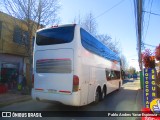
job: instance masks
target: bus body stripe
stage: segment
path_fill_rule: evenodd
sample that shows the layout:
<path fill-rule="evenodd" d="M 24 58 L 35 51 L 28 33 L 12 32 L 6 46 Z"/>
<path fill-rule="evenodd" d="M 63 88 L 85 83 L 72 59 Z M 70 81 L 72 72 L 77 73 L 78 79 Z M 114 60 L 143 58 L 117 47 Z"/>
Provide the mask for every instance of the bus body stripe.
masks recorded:
<path fill-rule="evenodd" d="M 71 91 L 59 90 L 59 92 L 67 93 L 71 93 Z"/>
<path fill-rule="evenodd" d="M 35 88 L 35 90 L 43 91 L 45 89 L 39 88 Z"/>

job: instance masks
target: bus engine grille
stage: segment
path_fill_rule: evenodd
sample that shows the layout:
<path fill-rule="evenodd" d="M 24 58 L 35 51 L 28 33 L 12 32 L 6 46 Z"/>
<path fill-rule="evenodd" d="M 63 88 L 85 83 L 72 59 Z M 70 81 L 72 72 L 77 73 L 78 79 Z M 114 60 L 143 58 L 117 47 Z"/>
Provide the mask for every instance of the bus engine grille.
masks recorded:
<path fill-rule="evenodd" d="M 40 59 L 42 60 L 37 60 L 36 63 L 36 72 L 39 73 L 71 73 L 72 70 L 71 65 L 71 60 L 69 59 Z"/>

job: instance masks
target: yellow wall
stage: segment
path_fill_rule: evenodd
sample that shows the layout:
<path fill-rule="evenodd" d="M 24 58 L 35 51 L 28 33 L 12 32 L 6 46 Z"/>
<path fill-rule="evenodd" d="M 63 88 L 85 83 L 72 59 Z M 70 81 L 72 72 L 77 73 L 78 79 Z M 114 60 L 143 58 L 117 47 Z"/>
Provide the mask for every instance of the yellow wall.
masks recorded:
<path fill-rule="evenodd" d="M 25 74 L 26 74 L 27 85 L 29 85 L 31 80 L 29 79 L 31 78 L 30 75 L 30 68 L 31 64 L 27 56 L 26 50 L 24 45 L 19 44 L 13 41 L 14 29 L 17 24 L 18 26 L 18 27 L 25 31 L 27 31 L 27 27 L 25 23 L 24 22 L 24 21 L 19 20 L 2 12 L 0 12 L 0 21 L 2 21 L 2 27 L 0 41 L 0 55 L 1 53 L 4 54 L 9 54 L 16 55 L 24 57 L 25 60 L 24 63 L 26 66 Z M 35 30 L 35 31 L 32 31 L 32 35 L 36 34 L 35 33 L 36 29 Z M 32 41 L 30 43 L 31 49 L 32 47 Z M 36 22 L 34 25 L 34 29 L 35 27 L 36 28 Z M 29 39 L 31 40 L 33 39 Z"/>
<path fill-rule="evenodd" d="M 0 45 L 0 53 L 12 54 L 16 55 L 25 56 L 27 55 L 25 51 L 26 51 L 24 45 L 21 45 L 13 41 L 13 37 L 14 29 L 15 25 L 17 25 L 22 29 L 26 31 L 27 31 L 27 28 L 25 24 L 21 21 L 8 15 L 4 13 L 0 12 L 0 21 L 2 21 L 2 28 L 1 32 Z"/>

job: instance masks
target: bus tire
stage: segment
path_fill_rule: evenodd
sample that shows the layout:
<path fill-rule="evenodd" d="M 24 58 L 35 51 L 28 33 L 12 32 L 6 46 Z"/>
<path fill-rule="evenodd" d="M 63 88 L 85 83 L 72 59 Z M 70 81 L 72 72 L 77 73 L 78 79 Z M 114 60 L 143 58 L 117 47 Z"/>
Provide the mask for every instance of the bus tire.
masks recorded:
<path fill-rule="evenodd" d="M 100 95 L 101 97 L 100 92 L 98 88 L 95 93 L 95 99 L 94 103 L 97 104 L 100 100 Z"/>
<path fill-rule="evenodd" d="M 106 97 L 107 93 L 106 94 L 107 90 L 106 92 L 106 85 L 105 87 L 104 85 L 103 90 L 101 94 L 101 100 L 102 100 Z"/>
<path fill-rule="evenodd" d="M 119 82 L 119 86 L 118 90 L 120 90 L 121 86 L 121 82 Z"/>

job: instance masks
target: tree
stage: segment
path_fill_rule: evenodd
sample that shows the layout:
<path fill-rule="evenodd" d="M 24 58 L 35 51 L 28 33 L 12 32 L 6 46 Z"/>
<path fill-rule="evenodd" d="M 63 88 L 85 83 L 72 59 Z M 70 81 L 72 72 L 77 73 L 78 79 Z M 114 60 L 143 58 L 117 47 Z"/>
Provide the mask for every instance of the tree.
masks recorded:
<path fill-rule="evenodd" d="M 97 24 L 94 18 L 94 16 L 91 12 L 87 14 L 82 23 L 82 27 L 90 33 L 95 36 L 97 33 Z"/>
<path fill-rule="evenodd" d="M 128 67 L 128 64 L 125 56 L 123 55 L 121 55 L 121 66 L 122 70 L 126 71 Z"/>
<path fill-rule="evenodd" d="M 97 23 L 95 19 L 94 20 L 94 16 L 93 13 L 89 12 L 91 13 L 87 13 L 85 17 L 82 18 L 80 14 L 79 15 L 79 16 L 74 18 L 73 23 L 79 24 L 79 25 L 94 36 L 96 36 L 97 32 Z"/>
<path fill-rule="evenodd" d="M 80 14 L 79 13 L 78 18 L 76 15 L 72 23 L 82 25 L 82 21 L 83 21 Z"/>
<path fill-rule="evenodd" d="M 22 35 L 22 40 L 25 37 L 28 39 L 24 41 L 25 49 L 26 47 L 27 55 L 28 55 L 30 59 L 30 63 L 32 63 L 32 57 L 31 55 L 32 49 L 31 49 L 33 33 L 39 28 L 46 25 L 55 23 L 59 22 L 59 20 L 57 12 L 59 11 L 60 7 L 58 0 L 37 0 L 39 1 L 31 0 L 3 0 L 3 4 L 6 12 L 10 15 L 18 19 L 23 21 L 26 25 L 27 26 L 27 30 L 28 36 L 26 37 L 27 36 Z M 15 24 L 17 24 L 16 22 Z"/>
<path fill-rule="evenodd" d="M 127 71 L 129 74 L 133 74 L 137 71 L 136 70 L 135 68 L 131 66 Z"/>
<path fill-rule="evenodd" d="M 93 14 L 94 13 L 89 12 L 91 13 L 86 14 L 86 16 L 85 17 L 81 17 L 80 13 L 77 18 L 76 15 L 73 21 L 73 23 L 78 24 L 82 27 L 87 31 L 97 38 L 99 40 L 113 51 L 118 54 L 120 55 L 120 51 L 121 52 L 119 48 L 120 48 L 120 44 L 119 41 L 115 40 L 114 42 L 112 39 L 109 35 L 105 34 L 98 34 L 97 27 L 98 26 L 96 20 L 93 18 L 95 18 Z"/>
<path fill-rule="evenodd" d="M 114 42 L 112 39 L 109 35 L 105 34 L 106 35 L 102 34 L 104 35 L 98 35 L 96 36 L 97 38 L 98 39 L 104 44 L 108 47 L 114 52 L 120 55 L 120 51 L 121 52 L 119 48 L 120 48 L 120 44 L 119 41 L 115 40 Z"/>
<path fill-rule="evenodd" d="M 155 68 L 155 56 L 153 56 L 153 54 L 150 49 L 144 49 L 146 50 L 142 53 L 142 57 L 145 68 Z"/>
<path fill-rule="evenodd" d="M 28 59 L 29 59 L 30 65 L 30 70 L 32 67 L 31 68 L 32 62 L 32 38 L 34 33 L 37 29 L 46 25 L 55 23 L 59 22 L 58 13 L 60 6 L 58 0 L 3 0 L 3 5 L 5 9 L 3 11 L 17 19 L 22 20 L 23 22 L 27 27 L 26 31 L 24 32 L 27 32 L 27 37 L 26 34 L 21 34 L 21 30 L 20 33 L 18 33 L 22 35 L 23 43 L 25 47 Z M 15 20 L 14 20 L 15 24 L 19 24 L 15 22 L 17 21 Z"/>
<path fill-rule="evenodd" d="M 25 20 L 27 22 L 33 21 L 36 22 L 38 27 L 42 24 L 45 25 L 51 24 L 59 22 L 58 13 L 60 6 L 58 0 L 36 0 L 38 1 L 30 0 L 3 0 L 3 4 L 6 12 L 12 16 L 22 20 Z"/>

